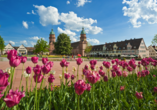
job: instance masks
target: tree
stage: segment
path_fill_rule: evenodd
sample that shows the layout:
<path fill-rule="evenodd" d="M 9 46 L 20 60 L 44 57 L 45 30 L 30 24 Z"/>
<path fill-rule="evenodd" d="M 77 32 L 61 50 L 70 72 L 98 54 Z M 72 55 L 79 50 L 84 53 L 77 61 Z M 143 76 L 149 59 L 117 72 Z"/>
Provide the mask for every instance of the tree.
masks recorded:
<path fill-rule="evenodd" d="M 33 52 L 36 53 L 44 52 L 48 52 L 49 50 L 49 44 L 46 42 L 48 41 L 46 41 L 41 38 L 42 39 L 37 40 L 36 46 L 35 44 L 34 47 L 35 48 Z"/>
<path fill-rule="evenodd" d="M 0 35 L 0 45 L 1 55 L 3 52 L 2 53 L 3 49 L 4 51 L 5 45 L 4 43 L 5 43 L 2 37 Z"/>
<path fill-rule="evenodd" d="M 91 49 L 92 51 L 92 46 L 88 41 L 85 51 L 86 54 L 90 53 Z"/>
<path fill-rule="evenodd" d="M 56 43 L 55 41 L 54 46 L 55 48 L 54 53 L 64 55 L 70 55 L 71 53 L 72 48 L 71 45 L 71 41 L 69 36 L 63 33 L 59 34 L 59 36 L 57 38 Z"/>
<path fill-rule="evenodd" d="M 151 43 L 153 44 L 151 45 L 156 45 L 157 43 L 157 34 L 156 34 L 153 39 Z"/>

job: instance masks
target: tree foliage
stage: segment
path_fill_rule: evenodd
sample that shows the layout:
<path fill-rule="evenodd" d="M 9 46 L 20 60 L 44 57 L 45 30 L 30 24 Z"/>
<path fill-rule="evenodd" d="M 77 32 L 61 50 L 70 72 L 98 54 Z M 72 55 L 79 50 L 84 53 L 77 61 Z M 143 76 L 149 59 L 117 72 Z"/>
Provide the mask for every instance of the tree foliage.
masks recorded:
<path fill-rule="evenodd" d="M 34 48 L 34 53 L 47 52 L 49 51 L 49 44 L 46 42 L 48 41 L 46 41 L 41 38 L 42 39 L 37 40 L 36 46 L 35 44 L 34 46 L 35 50 Z"/>
<path fill-rule="evenodd" d="M 71 53 L 72 48 L 71 45 L 71 41 L 69 36 L 63 33 L 59 34 L 59 36 L 57 38 L 56 43 L 55 41 L 54 46 L 55 48 L 54 53 L 64 55 L 70 55 Z"/>
<path fill-rule="evenodd" d="M 86 54 L 90 53 L 91 49 L 92 51 L 92 46 L 88 41 L 85 51 Z"/>
<path fill-rule="evenodd" d="M 2 50 L 3 51 L 5 47 L 5 43 L 2 37 L 0 35 L 0 49 L 2 54 Z"/>
<path fill-rule="evenodd" d="M 151 45 L 156 45 L 157 43 L 157 34 L 156 34 L 153 39 L 151 43 L 153 44 Z"/>

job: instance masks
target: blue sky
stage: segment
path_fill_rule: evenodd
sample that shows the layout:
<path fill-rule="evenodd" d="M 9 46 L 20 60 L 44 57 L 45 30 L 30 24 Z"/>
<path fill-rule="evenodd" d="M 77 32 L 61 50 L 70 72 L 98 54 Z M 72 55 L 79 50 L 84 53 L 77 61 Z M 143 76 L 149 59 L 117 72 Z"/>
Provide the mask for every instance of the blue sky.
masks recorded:
<path fill-rule="evenodd" d="M 9 42 L 14 46 L 18 46 L 22 44 L 28 47 L 33 46 L 39 38 L 44 38 L 49 43 L 49 33 L 53 27 L 56 37 L 61 33 L 65 33 L 69 35 L 73 43 L 79 40 L 80 33 L 83 27 L 85 28 L 87 39 L 92 45 L 104 44 L 106 43 L 120 41 L 133 38 L 143 38 L 147 46 L 151 45 L 151 41 L 157 32 L 157 5 L 156 0 L 0 0 L 0 26 L 1 24 L 0 33 L 7 45 Z"/>

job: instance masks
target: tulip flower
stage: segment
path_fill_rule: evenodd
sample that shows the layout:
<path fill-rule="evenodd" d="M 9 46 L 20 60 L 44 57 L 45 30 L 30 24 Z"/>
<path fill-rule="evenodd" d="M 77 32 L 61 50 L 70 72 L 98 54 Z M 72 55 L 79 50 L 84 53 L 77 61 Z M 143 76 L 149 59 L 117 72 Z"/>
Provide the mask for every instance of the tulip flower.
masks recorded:
<path fill-rule="evenodd" d="M 147 70 L 145 70 L 145 74 L 148 75 L 151 73 Z"/>
<path fill-rule="evenodd" d="M 153 75 L 153 77 L 156 77 L 156 75 Z"/>
<path fill-rule="evenodd" d="M 66 80 L 70 77 L 70 73 L 64 73 L 64 76 Z"/>
<path fill-rule="evenodd" d="M 145 71 L 142 71 L 141 76 L 141 77 L 145 77 L 146 76 Z"/>
<path fill-rule="evenodd" d="M 9 78 L 9 74 L 7 73 L 5 73 L 1 72 L 0 75 L 0 93 L 9 85 L 8 78 Z M 1 69 L 1 71 L 2 71 L 2 70 Z"/>
<path fill-rule="evenodd" d="M 44 77 L 43 76 L 42 74 L 38 74 L 37 76 L 36 73 L 33 77 L 35 82 L 40 83 Z M 36 79 L 37 77 L 37 81 Z"/>
<path fill-rule="evenodd" d="M 83 62 L 81 58 L 77 58 L 79 59 L 76 59 L 77 65 L 79 65 Z"/>
<path fill-rule="evenodd" d="M 88 70 L 88 65 L 85 65 L 84 69 Z"/>
<path fill-rule="evenodd" d="M 105 75 L 105 71 L 104 73 L 100 68 L 99 73 L 102 77 Z"/>
<path fill-rule="evenodd" d="M 97 60 L 91 60 L 90 63 L 90 65 L 94 65 L 95 66 L 97 64 Z"/>
<path fill-rule="evenodd" d="M 43 73 L 44 74 L 48 74 L 49 73 L 51 69 L 50 65 L 46 64 L 42 66 L 41 69 Z"/>
<path fill-rule="evenodd" d="M 62 79 L 62 75 L 60 73 L 59 78 Z"/>
<path fill-rule="evenodd" d="M 111 63 L 114 64 L 115 60 L 112 60 Z"/>
<path fill-rule="evenodd" d="M 128 76 L 128 72 L 127 71 L 123 71 L 122 75 L 124 76 L 122 77 L 127 77 Z"/>
<path fill-rule="evenodd" d="M 12 57 L 9 62 L 10 66 L 15 67 L 17 67 L 21 62 L 21 58 L 17 56 L 16 57 Z"/>
<path fill-rule="evenodd" d="M 138 78 L 142 77 L 141 76 L 141 72 L 138 72 L 137 75 Z"/>
<path fill-rule="evenodd" d="M 33 66 L 33 70 L 36 75 L 39 75 L 41 72 L 41 66 L 37 65 L 34 67 Z"/>
<path fill-rule="evenodd" d="M 65 67 L 66 65 L 66 60 L 64 58 L 60 63 L 61 67 Z"/>
<path fill-rule="evenodd" d="M 9 107 L 10 108 L 18 104 L 19 104 L 20 100 L 24 97 L 25 97 L 25 92 L 18 92 L 18 88 L 16 91 L 14 91 L 11 89 L 6 97 L 5 99 L 4 97 L 4 100 L 8 108 Z"/>
<path fill-rule="evenodd" d="M 157 87 L 154 87 L 154 92 L 156 92 L 157 94 Z"/>
<path fill-rule="evenodd" d="M 48 63 L 50 66 L 52 68 L 54 64 L 52 61 L 49 61 Z"/>
<path fill-rule="evenodd" d="M 116 65 L 113 65 L 112 67 L 114 71 L 118 71 L 119 69 L 120 68 Z"/>
<path fill-rule="evenodd" d="M 51 73 L 51 74 L 55 75 L 56 71 L 52 70 Z"/>
<path fill-rule="evenodd" d="M 125 86 L 121 86 L 120 89 L 120 91 L 123 91 L 125 88 Z"/>
<path fill-rule="evenodd" d="M 71 71 L 75 72 L 76 71 L 76 67 L 73 67 L 73 70 Z"/>
<path fill-rule="evenodd" d="M 38 63 L 38 57 L 34 56 L 35 57 L 31 57 L 31 61 L 35 64 Z"/>
<path fill-rule="evenodd" d="M 45 65 L 48 61 L 48 59 L 46 58 L 42 58 L 42 63 Z"/>
<path fill-rule="evenodd" d="M 7 51 L 7 58 L 10 60 L 12 57 L 17 56 L 17 51 L 15 50 L 9 50 L 11 51 Z"/>
<path fill-rule="evenodd" d="M 110 67 L 110 62 L 103 62 L 103 64 L 105 67 L 109 69 Z"/>
<path fill-rule="evenodd" d="M 27 74 L 25 70 L 23 73 L 23 75 L 25 78 L 30 77 L 30 74 Z"/>
<path fill-rule="evenodd" d="M 26 69 L 26 73 L 29 74 L 31 74 L 32 69 L 30 69 L 32 68 L 28 66 Z"/>
<path fill-rule="evenodd" d="M 85 91 L 87 87 L 84 80 L 78 80 L 74 85 L 75 90 L 76 94 L 81 95 L 82 95 L 84 91 Z"/>
<path fill-rule="evenodd" d="M 128 65 L 127 70 L 130 72 L 133 70 L 131 66 L 130 68 Z"/>
<path fill-rule="evenodd" d="M 91 85 L 90 84 L 86 84 L 86 90 L 89 91 L 91 90 Z"/>
<path fill-rule="evenodd" d="M 108 77 L 106 76 L 104 76 L 104 81 L 107 82 L 108 81 Z"/>
<path fill-rule="evenodd" d="M 65 67 L 69 67 L 67 66 L 71 63 L 67 62 L 65 63 Z"/>
<path fill-rule="evenodd" d="M 117 76 L 122 76 L 122 72 L 119 70 L 116 71 Z"/>
<path fill-rule="evenodd" d="M 75 76 L 73 75 L 71 75 L 71 80 L 74 80 Z"/>
<path fill-rule="evenodd" d="M 143 94 L 142 92 L 137 92 L 136 90 L 136 94 L 135 94 L 138 99 L 142 99 L 143 97 L 142 93 Z"/>
<path fill-rule="evenodd" d="M 21 59 L 21 63 L 25 63 L 27 61 L 27 57 L 25 56 L 23 57 L 22 55 Z"/>
<path fill-rule="evenodd" d="M 113 70 L 112 75 L 112 77 L 116 77 L 116 74 Z"/>
<path fill-rule="evenodd" d="M 100 70 L 103 70 L 103 66 L 100 66 Z"/>
<path fill-rule="evenodd" d="M 91 65 L 90 69 L 91 68 L 93 70 L 95 70 L 95 65 Z"/>
<path fill-rule="evenodd" d="M 48 82 L 50 83 L 54 83 L 53 82 L 55 79 L 53 75 L 51 73 L 48 79 Z"/>
<path fill-rule="evenodd" d="M 87 80 L 91 83 L 94 84 L 100 79 L 100 76 L 97 72 L 93 71 L 92 72 L 86 75 Z"/>
<path fill-rule="evenodd" d="M 11 69 L 10 68 L 6 68 L 5 72 L 8 72 L 6 73 L 11 74 Z"/>

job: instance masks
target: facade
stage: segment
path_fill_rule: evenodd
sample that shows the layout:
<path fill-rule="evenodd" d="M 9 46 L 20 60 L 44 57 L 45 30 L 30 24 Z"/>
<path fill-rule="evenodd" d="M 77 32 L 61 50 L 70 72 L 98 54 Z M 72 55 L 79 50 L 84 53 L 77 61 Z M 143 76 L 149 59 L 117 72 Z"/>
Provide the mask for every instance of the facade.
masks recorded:
<path fill-rule="evenodd" d="M 72 52 L 73 55 L 82 54 L 80 55 L 85 56 L 85 52 L 84 52 L 87 45 L 86 37 L 86 33 L 85 32 L 83 27 L 80 35 L 80 41 L 72 43 L 71 44 L 72 49 L 73 47 Z M 53 32 L 53 28 L 51 32 L 50 31 L 49 39 L 49 43 L 50 49 L 49 50 L 49 54 L 53 54 L 54 49 L 55 50 L 54 46 L 55 38 L 55 33 Z"/>
<path fill-rule="evenodd" d="M 144 40 L 142 39 L 144 38 L 141 38 L 137 39 L 133 39 L 117 42 L 107 43 L 100 45 L 94 45 L 90 53 L 91 56 L 99 56 L 110 57 L 114 56 L 118 57 L 123 56 L 128 56 L 128 57 L 132 55 L 132 56 L 137 57 L 143 58 L 145 57 L 149 57 L 149 51 L 145 44 Z"/>
<path fill-rule="evenodd" d="M 33 54 L 34 47 L 25 47 L 23 44 L 18 47 L 13 47 L 10 43 L 6 45 L 3 51 L 3 53 L 4 55 L 7 51 L 14 50 L 14 49 L 17 50 L 17 53 L 28 54 Z"/>
<path fill-rule="evenodd" d="M 148 47 L 149 51 L 149 56 L 153 58 L 157 58 L 157 47 L 155 46 L 150 46 Z"/>

